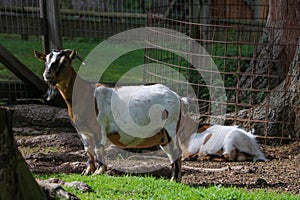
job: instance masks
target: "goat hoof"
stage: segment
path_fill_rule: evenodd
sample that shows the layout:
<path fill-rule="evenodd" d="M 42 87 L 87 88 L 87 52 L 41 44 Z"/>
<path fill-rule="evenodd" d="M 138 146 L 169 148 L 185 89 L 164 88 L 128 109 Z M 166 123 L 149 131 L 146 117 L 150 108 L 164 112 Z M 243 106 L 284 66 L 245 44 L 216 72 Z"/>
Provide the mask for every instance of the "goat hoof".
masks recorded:
<path fill-rule="evenodd" d="M 106 166 L 104 165 L 100 166 L 94 173 L 94 175 L 96 175 L 105 174 L 106 170 Z"/>
<path fill-rule="evenodd" d="M 175 181 L 176 182 L 181 182 L 181 178 L 177 177 L 177 178 L 174 176 L 172 176 L 170 180 L 171 182 Z"/>
<path fill-rule="evenodd" d="M 227 154 L 224 154 L 220 157 L 224 159 L 226 160 L 224 161 L 233 161 L 233 160 L 230 156 L 230 155 L 226 153 Z"/>
<path fill-rule="evenodd" d="M 95 166 L 96 165 L 91 164 L 88 166 L 87 167 L 82 173 L 82 175 L 90 175 L 94 173 L 96 169 Z"/>

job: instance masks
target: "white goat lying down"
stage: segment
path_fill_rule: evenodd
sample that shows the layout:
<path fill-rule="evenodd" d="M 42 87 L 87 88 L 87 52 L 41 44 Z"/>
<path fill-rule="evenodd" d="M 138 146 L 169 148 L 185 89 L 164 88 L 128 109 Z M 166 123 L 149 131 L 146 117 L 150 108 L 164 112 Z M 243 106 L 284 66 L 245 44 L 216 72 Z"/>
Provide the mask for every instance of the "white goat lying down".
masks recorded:
<path fill-rule="evenodd" d="M 253 133 L 255 131 L 248 132 L 237 126 L 232 126 L 214 125 L 210 126 L 206 124 L 196 132 L 191 135 L 187 150 L 183 154 L 184 159 L 190 159 L 194 157 L 198 157 L 198 160 L 205 160 L 215 158 L 215 157 L 222 158 L 229 161 L 245 161 L 251 159 L 254 161 L 267 161 L 267 160 L 262 151 L 261 151 Z M 219 160 L 224 160 L 222 159 L 216 159 Z"/>
<path fill-rule="evenodd" d="M 178 129 L 181 125 L 180 121 L 181 117 L 181 99 L 177 94 L 165 86 L 158 84 L 143 86 L 131 86 L 116 88 L 107 87 L 102 84 L 92 85 L 78 76 L 72 66 L 72 61 L 76 58 L 82 60 L 75 50 L 52 50 L 48 55 L 35 51 L 34 54 L 40 60 L 45 62 L 45 70 L 43 74 L 44 80 L 49 84 L 50 88 L 49 97 L 53 98 L 55 88 L 60 92 L 65 101 L 68 108 L 69 116 L 72 123 L 77 130 L 83 141 L 84 147 L 89 157 L 86 170 L 82 174 L 89 174 L 93 173 L 100 174 L 104 173 L 106 169 L 105 154 L 105 143 L 107 138 L 114 144 L 123 148 L 144 148 L 159 145 L 167 154 L 172 164 L 172 179 L 179 180 L 181 177 L 181 151 L 177 139 L 177 135 Z M 73 96 L 73 89 L 75 83 L 83 91 L 79 94 L 80 102 L 76 102 Z M 95 107 L 86 105 L 93 105 L 96 103 Z"/>

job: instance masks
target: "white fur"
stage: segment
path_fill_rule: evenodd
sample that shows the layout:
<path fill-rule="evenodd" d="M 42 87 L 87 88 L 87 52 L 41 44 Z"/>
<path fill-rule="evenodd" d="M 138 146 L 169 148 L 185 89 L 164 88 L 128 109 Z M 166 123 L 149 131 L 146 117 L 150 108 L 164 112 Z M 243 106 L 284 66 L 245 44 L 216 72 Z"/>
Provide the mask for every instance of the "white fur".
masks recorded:
<path fill-rule="evenodd" d="M 57 58 L 57 56 L 61 54 L 61 52 L 54 52 L 53 50 L 52 55 L 52 56 L 53 57 L 49 58 L 50 54 L 48 56 L 47 61 L 47 65 L 46 66 L 48 70 L 51 66 L 52 64 L 52 63 L 56 62 Z"/>
<path fill-rule="evenodd" d="M 223 154 L 231 154 L 232 150 L 236 150 L 252 155 L 254 161 L 258 160 L 267 161 L 267 160 L 263 153 L 259 148 L 258 144 L 252 132 L 248 132 L 236 126 L 230 126 L 214 125 L 206 130 L 202 133 L 192 133 L 189 143 L 188 150 L 189 153 L 194 154 L 199 152 L 204 155 L 214 155 L 223 148 Z M 211 136 L 207 141 L 204 145 L 206 137 Z"/>
<path fill-rule="evenodd" d="M 130 86 L 118 88 L 115 89 L 102 86 L 95 89 L 95 96 L 99 113 L 97 118 L 102 130 L 103 137 L 110 133 L 116 132 L 120 134 L 120 142 L 129 147 L 134 147 L 141 143 L 144 139 L 152 136 L 157 133 L 160 129 L 165 128 L 171 138 L 175 139 L 177 124 L 180 118 L 180 97 L 168 88 L 160 84 L 157 84 L 149 86 Z M 172 153 L 173 149 L 165 149 L 172 163 L 174 162 L 176 158 Z M 179 149 L 178 148 L 175 144 L 175 149 Z"/>

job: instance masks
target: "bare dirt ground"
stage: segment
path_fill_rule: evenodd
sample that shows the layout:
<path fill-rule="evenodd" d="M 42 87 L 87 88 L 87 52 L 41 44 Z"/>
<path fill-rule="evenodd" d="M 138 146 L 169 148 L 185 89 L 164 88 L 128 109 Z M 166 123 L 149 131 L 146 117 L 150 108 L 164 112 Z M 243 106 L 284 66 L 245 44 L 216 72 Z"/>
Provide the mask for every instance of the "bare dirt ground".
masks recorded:
<path fill-rule="evenodd" d="M 57 108 L 45 105 L 32 105 L 18 105 L 12 106 L 15 110 L 14 118 L 15 120 L 13 130 L 17 140 L 17 144 L 33 173 L 81 173 L 85 167 L 86 157 L 85 153 L 79 137 L 69 122 L 66 109 Z M 268 190 L 274 190 L 280 192 L 289 192 L 295 194 L 300 194 L 300 142 L 294 142 L 287 145 L 276 146 L 260 145 L 271 162 L 229 162 L 187 161 L 183 162 L 183 175 L 182 182 L 196 187 L 199 186 L 218 185 L 239 187 L 252 190 L 258 188 Z M 128 158 L 129 153 L 119 152 L 112 147 L 108 152 L 108 173 L 112 175 L 118 175 L 126 173 L 136 174 L 151 170 L 150 175 L 169 178 L 170 174 L 169 165 L 165 157 L 158 158 L 154 157 L 144 160 L 136 159 L 132 157 Z"/>

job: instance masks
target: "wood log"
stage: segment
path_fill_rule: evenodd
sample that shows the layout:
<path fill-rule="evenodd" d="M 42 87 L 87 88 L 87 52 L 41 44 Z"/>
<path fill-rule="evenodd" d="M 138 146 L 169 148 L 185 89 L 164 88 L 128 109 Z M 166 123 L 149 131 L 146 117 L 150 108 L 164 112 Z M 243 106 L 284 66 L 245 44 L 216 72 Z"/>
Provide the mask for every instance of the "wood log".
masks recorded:
<path fill-rule="evenodd" d="M 13 200 L 40 199 L 42 200 L 47 198 L 45 194 L 33 177 L 27 166 L 26 162 L 18 150 L 16 145 L 12 131 L 12 116 L 13 110 L 4 107 L 0 107 L 0 171 L 0 200 Z"/>

